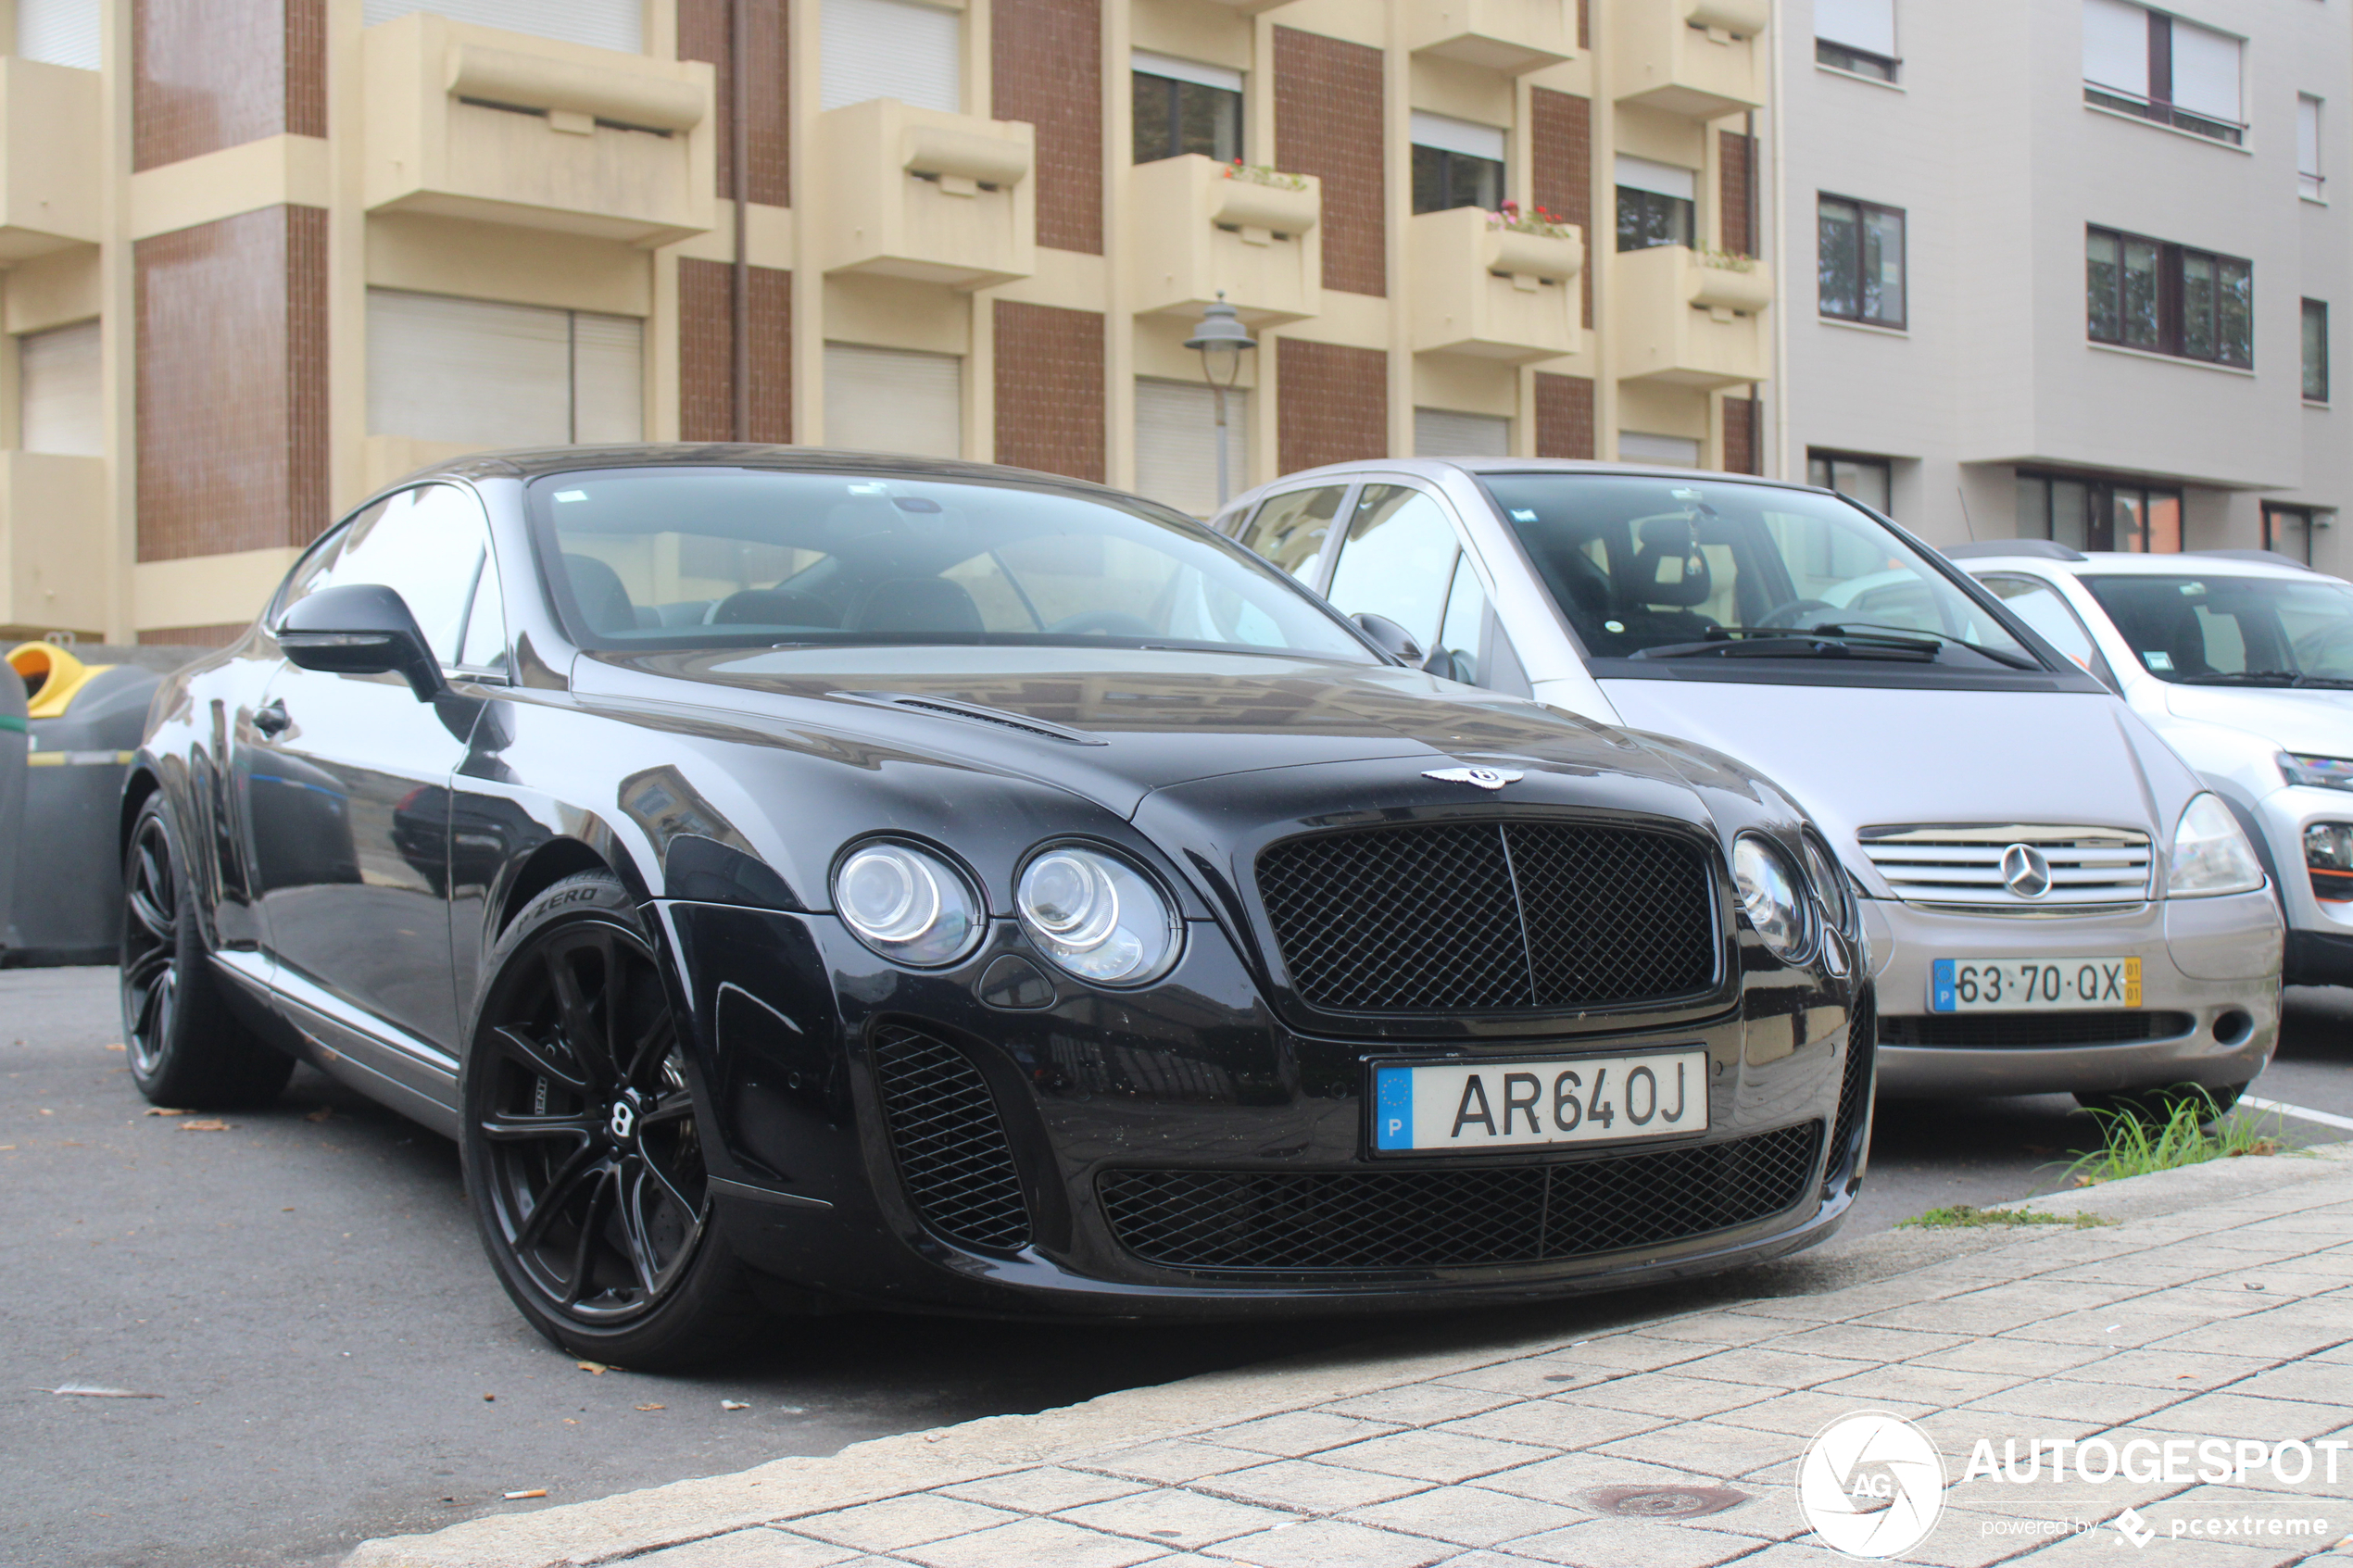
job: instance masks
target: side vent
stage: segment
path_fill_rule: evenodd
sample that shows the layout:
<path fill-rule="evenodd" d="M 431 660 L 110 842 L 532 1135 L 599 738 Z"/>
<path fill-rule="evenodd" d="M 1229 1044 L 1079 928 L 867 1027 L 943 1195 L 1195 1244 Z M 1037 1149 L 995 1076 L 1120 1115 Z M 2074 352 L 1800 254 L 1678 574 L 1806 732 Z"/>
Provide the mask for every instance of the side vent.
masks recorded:
<path fill-rule="evenodd" d="M 952 1242 L 999 1251 L 1017 1250 L 1030 1242 L 1030 1223 L 1019 1176 L 1002 1122 L 983 1078 L 962 1052 L 925 1033 L 900 1025 L 879 1029 L 874 1042 L 885 1117 L 906 1190 L 918 1215 L 930 1229 Z"/>
<path fill-rule="evenodd" d="M 1874 990 L 1865 985 L 1852 1009 L 1842 1082 L 1826 1174 L 1825 1196 L 1835 1196 L 1851 1179 L 1862 1161 L 1871 1104 L 1877 1035 Z"/>

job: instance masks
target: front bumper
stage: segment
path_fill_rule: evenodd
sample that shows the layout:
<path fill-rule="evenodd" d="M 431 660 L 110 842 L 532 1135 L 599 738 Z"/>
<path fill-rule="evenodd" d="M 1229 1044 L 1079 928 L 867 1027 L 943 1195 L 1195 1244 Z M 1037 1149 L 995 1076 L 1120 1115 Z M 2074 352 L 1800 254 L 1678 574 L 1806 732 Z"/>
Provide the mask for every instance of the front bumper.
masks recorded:
<path fill-rule="evenodd" d="M 1831 1236 L 1851 1205 L 1868 1137 L 1869 1056 L 1855 1060 L 1848 1024 L 1859 993 L 1851 983 L 1795 970 L 1751 977 L 1741 1007 L 1696 1025 L 1617 1028 L 1604 1035 L 1376 1045 L 1302 1035 L 1273 1016 L 1217 926 L 1196 922 L 1178 968 L 1141 993 L 1093 992 L 1063 981 L 1054 1006 L 1013 1011 L 979 1000 L 978 977 L 1003 956 L 1028 952 L 1016 928 L 1003 922 L 969 962 L 922 975 L 884 965 L 826 918 L 697 904 L 660 904 L 716 1136 L 711 1162 L 726 1235 L 747 1263 L 809 1291 L 875 1305 L 1005 1316 L 1244 1316 L 1516 1303 L 1687 1277 L 1793 1251 Z M 1668 1041 L 1699 1043 L 1711 1057 L 1710 1132 L 1687 1151 L 1808 1130 L 1810 1154 L 1782 1207 L 1644 1245 L 1592 1248 L 1576 1256 L 1362 1268 L 1173 1266 L 1147 1260 L 1114 1226 L 1099 1177 L 1119 1172 L 1365 1178 L 1405 1170 L 1502 1181 L 1652 1151 L 1649 1145 L 1404 1161 L 1367 1154 L 1366 1060 L 1372 1057 L 1580 1054 Z M 880 1038 L 907 1027 L 946 1043 L 984 1079 L 1026 1201 L 1027 1235 L 1016 1247 L 969 1246 L 925 1205 L 910 1144 L 887 1113 Z"/>
<path fill-rule="evenodd" d="M 2123 912 L 2038 917 L 1949 912 L 1880 898 L 1863 901 L 1881 1022 L 1879 1092 L 1895 1098 L 2116 1092 L 2188 1083 L 2216 1087 L 2246 1084 L 2268 1063 L 2278 1037 L 2282 925 L 2272 895 L 2266 891 L 2216 897 L 2148 902 Z M 1935 959 L 2035 958 L 2055 960 L 2097 956 L 2142 960 L 2142 1016 L 2174 1015 L 2187 1022 L 2157 1037 L 2089 1044 L 2069 1043 L 2070 1013 L 1931 1014 L 1930 974 Z M 1961 1020 L 2003 1019 L 2002 1043 L 1899 1043 L 1894 1036 L 1966 1041 L 1971 1034 Z"/>
<path fill-rule="evenodd" d="M 2353 901 L 2320 897 L 2304 855 L 2303 834 L 2306 828 L 2318 823 L 2353 823 L 2353 793 L 2310 786 L 2286 786 L 2276 791 L 2258 804 L 2254 817 L 2274 874 L 2278 896 L 2288 927 L 2284 978 L 2285 984 L 2353 985 Z"/>

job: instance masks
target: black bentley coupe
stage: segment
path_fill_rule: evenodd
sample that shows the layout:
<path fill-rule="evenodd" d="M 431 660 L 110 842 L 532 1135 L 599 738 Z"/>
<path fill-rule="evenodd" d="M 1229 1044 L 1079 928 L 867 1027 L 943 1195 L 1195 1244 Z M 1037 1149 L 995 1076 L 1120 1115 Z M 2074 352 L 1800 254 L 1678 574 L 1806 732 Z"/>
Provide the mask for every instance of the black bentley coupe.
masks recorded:
<path fill-rule="evenodd" d="M 1852 1201 L 1867 1140 L 1873 1024 L 1855 909 L 1798 807 L 1724 757 L 1613 731 L 1424 672 L 1396 627 L 1352 623 L 1245 551 L 1182 516 L 1099 485 L 980 465 L 752 446 L 634 446 L 473 457 L 404 481 L 324 532 L 241 639 L 165 684 L 124 797 L 124 1020 L 136 1082 L 154 1101 L 197 1108 L 267 1100 L 301 1058 L 459 1142 L 483 1241 L 508 1292 L 535 1326 L 573 1351 L 649 1370 L 716 1354 L 765 1309 L 841 1302 L 992 1314 L 1205 1315 L 1507 1302 L 1705 1272 L 1822 1240 Z"/>

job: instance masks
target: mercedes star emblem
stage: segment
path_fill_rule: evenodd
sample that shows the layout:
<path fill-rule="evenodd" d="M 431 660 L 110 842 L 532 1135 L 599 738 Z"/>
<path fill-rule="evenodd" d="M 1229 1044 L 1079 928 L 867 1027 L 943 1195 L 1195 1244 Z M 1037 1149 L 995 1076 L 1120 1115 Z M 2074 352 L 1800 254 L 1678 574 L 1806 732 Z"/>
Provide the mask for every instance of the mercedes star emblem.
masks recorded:
<path fill-rule="evenodd" d="M 2004 884 L 2011 893 L 2022 898 L 2038 898 L 2048 891 L 2053 883 L 2048 863 L 2041 851 L 2029 845 L 2020 843 L 2008 846 L 2003 853 L 2000 864 Z"/>
<path fill-rule="evenodd" d="M 1442 782 L 1467 784 L 1490 791 L 1499 790 L 1504 785 L 1525 777 L 1523 771 L 1480 767 L 1457 767 L 1447 769 L 1426 771 L 1422 776 Z"/>

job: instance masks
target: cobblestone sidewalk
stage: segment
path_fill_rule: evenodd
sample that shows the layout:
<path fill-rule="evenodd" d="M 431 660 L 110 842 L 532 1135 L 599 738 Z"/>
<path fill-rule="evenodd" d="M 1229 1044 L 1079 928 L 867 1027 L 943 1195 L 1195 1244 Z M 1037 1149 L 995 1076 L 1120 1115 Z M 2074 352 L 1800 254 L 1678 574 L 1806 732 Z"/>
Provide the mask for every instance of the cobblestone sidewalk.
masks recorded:
<path fill-rule="evenodd" d="M 795 1507 L 790 1475 L 774 1477 L 767 1519 L 712 1520 L 700 1539 L 671 1523 L 666 1545 L 629 1546 L 626 1530 L 564 1549 L 542 1524 L 536 1547 L 512 1554 L 485 1536 L 480 1555 L 459 1554 L 373 1542 L 352 1559 L 359 1565 L 627 1561 L 636 1568 L 1507 1568 L 1544 1563 L 1591 1568 L 1777 1568 L 1837 1562 L 1800 1516 L 1792 1482 L 1808 1439 L 1832 1420 L 1869 1408 L 1910 1418 L 1937 1441 L 1951 1477 L 1937 1526 L 1901 1561 L 1957 1567 L 2069 1556 L 2235 1568 L 2353 1556 L 2353 1158 L 2324 1156 L 2290 1185 L 2221 1190 L 2183 1171 L 2046 1204 L 2099 1212 L 2109 1198 L 2156 1212 L 2094 1229 L 2038 1228 L 1891 1277 L 1817 1293 L 1739 1300 L 1579 1338 L 1401 1368 L 1385 1384 L 1182 1428 L 1162 1419 L 1071 1450 L 1010 1455 L 951 1477 L 893 1488 L 878 1474 L 861 1499 Z M 2182 1456 L 2174 1481 L 2052 1481 L 2048 1465 L 2025 1475 L 2032 1441 L 2099 1439 Z M 2303 1447 L 2306 1474 L 2284 1482 L 2226 1447 L 2218 1480 L 2205 1439 Z M 1967 1462 L 1982 1440 L 2010 1467 L 1989 1477 Z M 1711 1508 L 1671 1518 L 1614 1509 Z"/>

